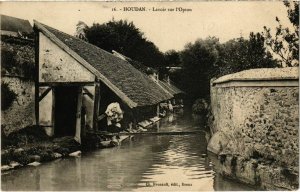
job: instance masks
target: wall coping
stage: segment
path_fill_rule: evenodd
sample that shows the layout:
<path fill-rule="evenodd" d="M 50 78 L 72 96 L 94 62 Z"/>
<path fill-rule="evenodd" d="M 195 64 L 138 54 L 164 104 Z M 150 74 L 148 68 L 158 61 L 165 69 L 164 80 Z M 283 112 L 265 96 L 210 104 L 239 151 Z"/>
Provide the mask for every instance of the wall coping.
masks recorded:
<path fill-rule="evenodd" d="M 231 83 L 231 82 L 241 82 L 240 86 L 248 86 L 246 85 L 253 86 L 270 86 L 274 85 L 281 86 L 281 85 L 286 86 L 290 84 L 293 86 L 298 86 L 299 74 L 299 68 L 297 67 L 288 67 L 284 68 L 263 68 L 246 70 L 239 72 L 223 76 L 213 81 L 212 80 L 212 85 L 224 84 L 228 84 L 227 86 L 230 86 L 239 85 L 236 83 Z M 281 82 L 286 82 L 282 84 Z M 230 85 L 228 83 L 232 84 Z"/>

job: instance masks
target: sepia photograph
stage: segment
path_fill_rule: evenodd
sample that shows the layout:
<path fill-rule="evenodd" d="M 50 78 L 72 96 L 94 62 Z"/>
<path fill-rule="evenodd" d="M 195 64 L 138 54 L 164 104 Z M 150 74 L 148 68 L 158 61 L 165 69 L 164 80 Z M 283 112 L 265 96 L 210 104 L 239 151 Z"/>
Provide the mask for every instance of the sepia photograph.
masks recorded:
<path fill-rule="evenodd" d="M 299 1 L 174 1 L 0 1 L 1 83 L 1 191 L 8 191 L 296 191 L 299 186 Z"/>

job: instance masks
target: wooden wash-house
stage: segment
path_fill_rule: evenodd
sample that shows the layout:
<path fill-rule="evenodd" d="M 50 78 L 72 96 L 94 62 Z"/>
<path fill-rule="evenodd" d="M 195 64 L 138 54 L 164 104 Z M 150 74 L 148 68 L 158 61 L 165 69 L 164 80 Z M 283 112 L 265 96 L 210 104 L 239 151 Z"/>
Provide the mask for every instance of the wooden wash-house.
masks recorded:
<path fill-rule="evenodd" d="M 127 61 L 137 69 L 149 77 L 156 83 L 160 86 L 160 88 L 164 90 L 171 98 L 172 99 L 168 100 L 173 102 L 171 103 L 175 105 L 182 104 L 182 101 L 185 94 L 183 91 L 178 88 L 172 83 L 171 84 L 170 80 L 168 76 L 167 81 L 161 80 L 160 80 L 158 76 L 159 76 L 158 71 L 150 67 L 148 67 L 139 62 L 132 59 L 114 50 L 112 51 L 114 55 L 126 61 Z"/>
<path fill-rule="evenodd" d="M 152 117 L 157 115 L 157 107 L 160 102 L 168 100 L 172 97 L 168 94 L 159 86 L 144 74 L 135 68 L 129 63 L 89 43 L 48 26 L 34 20 L 36 59 L 36 120 L 38 125 L 44 128 L 49 136 L 73 136 L 79 142 L 81 142 L 81 137 L 87 129 L 94 130 L 102 130 L 106 128 L 106 121 L 103 117 L 106 109 L 109 104 L 113 102 L 118 102 L 124 112 L 124 117 L 122 121 L 122 126 L 127 128 L 131 125 L 135 126 L 140 119 L 137 119 L 144 110 L 150 109 Z"/>

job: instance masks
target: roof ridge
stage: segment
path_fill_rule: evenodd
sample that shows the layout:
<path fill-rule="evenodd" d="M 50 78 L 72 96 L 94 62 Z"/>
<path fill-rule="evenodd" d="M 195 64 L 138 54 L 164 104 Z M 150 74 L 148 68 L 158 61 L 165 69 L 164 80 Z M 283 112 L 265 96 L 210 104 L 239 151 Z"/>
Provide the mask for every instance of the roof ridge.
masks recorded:
<path fill-rule="evenodd" d="M 0 17 L 5 16 L 5 17 L 9 17 L 15 19 L 21 20 L 24 21 L 28 21 L 30 23 L 28 19 L 24 19 L 17 17 L 10 16 L 8 15 L 0 14 Z"/>
<path fill-rule="evenodd" d="M 45 27 L 50 28 L 53 30 L 58 31 L 56 32 L 62 33 L 66 35 L 71 36 L 71 37 L 76 39 L 88 45 L 89 46 L 93 46 L 93 47 L 102 51 L 115 57 L 118 58 L 117 56 L 112 53 L 101 48 L 93 44 L 83 40 L 77 37 L 62 31 L 49 26 L 43 23 L 42 23 L 38 22 Z M 128 62 L 127 60 L 126 62 Z"/>

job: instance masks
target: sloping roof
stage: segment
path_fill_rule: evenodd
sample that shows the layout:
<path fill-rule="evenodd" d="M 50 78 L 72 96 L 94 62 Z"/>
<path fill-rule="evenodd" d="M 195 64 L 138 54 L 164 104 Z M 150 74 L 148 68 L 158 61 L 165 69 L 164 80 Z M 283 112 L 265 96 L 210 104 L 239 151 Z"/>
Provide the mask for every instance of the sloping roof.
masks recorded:
<path fill-rule="evenodd" d="M 25 20 L 9 16 L 4 15 L 0 15 L 1 21 L 1 30 L 16 32 L 22 32 L 27 33 L 29 34 L 33 32 L 32 26 L 30 24 L 28 20 Z"/>
<path fill-rule="evenodd" d="M 146 74 L 152 73 L 156 72 L 155 73 L 159 72 L 157 70 L 151 67 L 146 66 L 144 65 L 140 62 L 132 59 L 114 50 L 112 50 L 113 54 L 127 61 L 131 64 L 137 69 L 142 72 Z"/>
<path fill-rule="evenodd" d="M 172 94 L 172 95 L 183 94 L 184 92 L 179 89 L 174 85 L 171 83 L 170 84 L 164 81 L 161 81 L 160 79 L 159 83 L 162 87 Z"/>
<path fill-rule="evenodd" d="M 35 27 L 39 30 L 46 36 L 81 63 L 85 67 L 93 73 L 113 91 L 131 108 L 156 104 L 162 101 L 170 99 L 170 96 L 163 91 L 158 85 L 141 72 L 135 68 L 129 63 L 101 49 L 78 38 L 72 36 L 53 28 L 35 21 L 34 20 Z"/>
<path fill-rule="evenodd" d="M 140 62 L 132 59 L 114 50 L 112 52 L 118 56 L 126 60 L 127 61 L 137 69 L 142 72 L 146 74 L 147 76 L 150 72 L 154 72 L 158 73 L 159 72 L 155 69 L 144 65 Z M 169 85 L 167 82 L 166 82 L 159 80 L 158 81 L 159 86 L 165 91 L 165 92 L 173 97 L 173 96 L 184 92 L 179 89 L 175 86 L 170 83 Z"/>
<path fill-rule="evenodd" d="M 284 68 L 263 68 L 246 70 L 239 72 L 223 76 L 213 81 L 213 84 L 220 83 L 222 83 L 230 81 L 248 81 L 265 80 L 269 81 L 276 80 L 284 80 L 299 79 L 299 68 L 297 67 L 288 67 Z"/>

